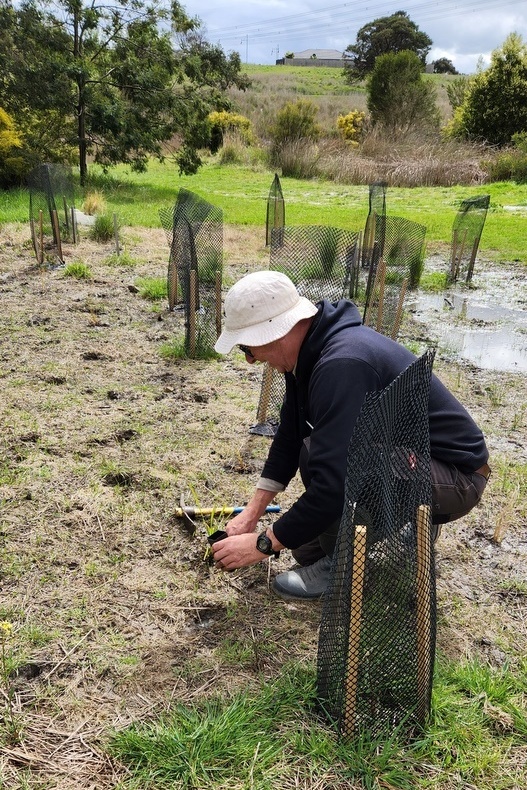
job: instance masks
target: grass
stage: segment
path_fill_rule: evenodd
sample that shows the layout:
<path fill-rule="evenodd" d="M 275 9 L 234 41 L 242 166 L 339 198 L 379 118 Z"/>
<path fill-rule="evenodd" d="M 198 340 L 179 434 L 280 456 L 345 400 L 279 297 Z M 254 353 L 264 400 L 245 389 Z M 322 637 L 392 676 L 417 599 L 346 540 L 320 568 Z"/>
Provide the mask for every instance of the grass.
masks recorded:
<path fill-rule="evenodd" d="M 109 176 L 92 167 L 91 181 L 104 195 L 109 215 L 117 214 L 120 225 L 152 227 L 160 227 L 159 210 L 173 207 L 179 188 L 187 188 L 222 209 L 224 225 L 265 226 L 267 200 L 274 173 L 231 165 L 219 167 L 211 158 L 195 176 L 177 176 L 174 167 L 168 161 L 163 164 L 153 161 L 145 174 L 132 173 L 124 166 L 116 167 Z M 491 194 L 490 206 L 480 245 L 480 254 L 498 261 L 512 261 L 527 262 L 527 235 L 525 231 L 525 213 L 508 211 L 504 206 L 527 206 L 527 186 L 507 181 L 477 186 L 387 188 L 387 213 L 425 224 L 427 249 L 440 248 L 447 254 L 451 243 L 453 222 L 462 199 L 481 194 Z M 283 177 L 280 181 L 284 195 L 286 223 L 290 225 L 328 225 L 355 230 L 364 229 L 368 207 L 368 187 L 348 185 L 318 180 L 309 181 Z M 28 194 L 24 189 L 0 193 L 0 210 L 5 222 L 26 222 L 28 215 Z"/>
<path fill-rule="evenodd" d="M 159 301 L 168 299 L 168 287 L 166 278 L 160 277 L 145 277 L 137 279 L 135 284 L 139 291 L 141 297 L 150 301 Z"/>
<path fill-rule="evenodd" d="M 523 769 L 519 758 L 517 768 L 503 772 L 506 758 L 517 748 L 519 756 L 527 733 L 527 720 L 524 696 L 527 666 L 519 677 L 474 661 L 458 665 L 439 659 L 429 727 L 411 742 L 396 732 L 372 741 L 365 732 L 348 742 L 340 740 L 328 722 L 322 718 L 316 704 L 315 675 L 313 668 L 295 664 L 285 667 L 275 681 L 252 690 L 239 691 L 230 698 L 215 697 L 189 706 L 179 705 L 157 721 L 135 725 L 112 735 L 109 752 L 125 763 L 131 776 L 121 787 L 164 788 L 252 788 L 256 790 L 315 786 L 305 783 L 308 777 L 316 777 L 317 787 L 353 788 L 421 788 L 476 787 L 480 790 L 504 790 L 521 786 Z"/>
<path fill-rule="evenodd" d="M 65 266 L 63 273 L 65 277 L 71 277 L 75 279 L 84 280 L 89 280 L 93 277 L 89 266 L 82 262 L 73 262 Z"/>

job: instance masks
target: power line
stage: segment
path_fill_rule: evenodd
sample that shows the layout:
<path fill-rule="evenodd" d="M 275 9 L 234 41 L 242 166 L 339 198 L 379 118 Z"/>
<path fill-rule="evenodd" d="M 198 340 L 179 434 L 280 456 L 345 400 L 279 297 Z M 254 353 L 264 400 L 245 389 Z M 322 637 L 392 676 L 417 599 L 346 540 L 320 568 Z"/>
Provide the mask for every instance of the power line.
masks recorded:
<path fill-rule="evenodd" d="M 261 40 L 280 37 L 290 37 L 300 34 L 318 34 L 321 30 L 342 35 L 344 24 L 359 26 L 365 23 L 364 16 L 370 21 L 382 14 L 387 15 L 387 3 L 365 5 L 362 16 L 358 14 L 357 5 L 346 3 L 298 14 L 209 31 L 209 36 L 229 41 L 236 39 L 243 35 L 249 35 L 253 39 Z M 498 8 L 503 12 L 505 7 L 523 3 L 525 0 L 509 0 L 506 6 L 499 0 L 472 0 L 462 7 L 454 0 L 449 3 L 444 2 L 439 5 L 436 0 L 427 0 L 427 2 L 419 3 L 406 11 L 411 16 L 419 15 L 420 24 L 423 20 L 429 21 L 458 17 L 475 12 L 481 12 Z M 328 11 L 335 11 L 327 22 L 312 18 L 322 14 L 327 17 Z M 277 28 L 284 22 L 288 23 L 282 31 Z M 394 8 L 390 3 L 389 9 Z M 295 19 L 300 21 L 294 23 Z"/>

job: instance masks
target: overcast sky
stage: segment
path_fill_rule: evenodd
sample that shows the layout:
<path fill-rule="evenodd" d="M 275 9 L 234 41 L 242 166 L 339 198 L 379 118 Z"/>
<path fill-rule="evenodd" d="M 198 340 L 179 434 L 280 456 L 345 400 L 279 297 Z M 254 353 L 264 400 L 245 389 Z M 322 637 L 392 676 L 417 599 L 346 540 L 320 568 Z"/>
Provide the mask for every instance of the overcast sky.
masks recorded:
<path fill-rule="evenodd" d="M 480 60 L 484 66 L 488 65 L 491 52 L 502 45 L 508 34 L 514 31 L 519 33 L 527 44 L 527 0 L 409 0 L 405 2 L 378 0 L 358 0 L 346 3 L 328 2 L 324 7 L 323 0 L 194 0 L 181 1 L 189 16 L 199 16 L 211 43 L 219 43 L 226 52 L 238 51 L 243 63 L 272 64 L 287 52 L 298 52 L 308 49 L 334 49 L 342 52 L 349 44 L 355 43 L 357 32 L 362 26 L 380 17 L 389 16 L 399 10 L 405 10 L 413 22 L 432 39 L 433 45 L 429 55 L 429 61 L 444 57 L 449 58 L 460 73 L 474 73 Z"/>

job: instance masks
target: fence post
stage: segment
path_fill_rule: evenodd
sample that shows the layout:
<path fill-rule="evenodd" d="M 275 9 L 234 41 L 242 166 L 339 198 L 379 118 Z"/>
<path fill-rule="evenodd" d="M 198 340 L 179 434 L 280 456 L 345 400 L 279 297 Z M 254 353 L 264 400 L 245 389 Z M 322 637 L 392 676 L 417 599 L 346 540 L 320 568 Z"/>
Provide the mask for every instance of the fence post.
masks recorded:
<path fill-rule="evenodd" d="M 431 656 L 431 632 L 430 609 L 431 578 L 430 567 L 431 540 L 430 531 L 430 505 L 419 505 L 416 518 L 417 532 L 417 566 L 416 570 L 417 610 L 417 673 L 418 695 L 417 714 L 419 721 L 423 724 L 428 708 L 428 692 L 430 676 Z"/>
<path fill-rule="evenodd" d="M 222 275 L 221 270 L 217 270 L 215 274 L 215 307 L 216 329 L 216 334 L 218 338 L 221 333 L 222 321 Z"/>
<path fill-rule="evenodd" d="M 52 209 L 52 218 L 53 232 L 58 252 L 58 256 L 60 261 L 64 264 L 61 241 L 60 232 L 60 228 L 56 209 Z"/>
<path fill-rule="evenodd" d="M 190 296 L 189 315 L 189 354 L 191 358 L 195 358 L 196 348 L 196 307 L 197 275 L 196 270 L 190 269 L 189 273 L 190 283 L 190 291 L 189 298 Z"/>
<path fill-rule="evenodd" d="M 355 726 L 357 687 L 359 667 L 363 592 L 366 552 L 366 525 L 357 525 L 355 530 L 353 550 L 352 573 L 350 597 L 350 617 L 345 684 L 345 696 L 342 735 L 349 738 L 353 733 Z"/>

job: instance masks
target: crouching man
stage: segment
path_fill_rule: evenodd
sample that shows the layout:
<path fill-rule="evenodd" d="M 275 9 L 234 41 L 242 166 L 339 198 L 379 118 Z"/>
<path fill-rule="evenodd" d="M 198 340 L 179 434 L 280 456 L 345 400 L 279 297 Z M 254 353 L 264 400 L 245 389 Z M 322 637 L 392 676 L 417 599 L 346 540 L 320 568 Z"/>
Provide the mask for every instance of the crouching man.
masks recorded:
<path fill-rule="evenodd" d="M 403 346 L 362 324 L 358 309 L 350 300 L 312 302 L 300 296 L 290 278 L 277 271 L 262 271 L 246 275 L 231 288 L 225 298 L 225 327 L 214 348 L 218 353 L 228 353 L 236 345 L 245 355 L 248 363 L 265 362 L 285 376 L 286 393 L 278 427 L 254 494 L 243 511 L 229 522 L 226 528 L 229 537 L 213 545 L 215 566 L 228 571 L 257 563 L 287 546 L 301 567 L 277 575 L 272 585 L 275 592 L 285 598 L 320 599 L 328 585 L 331 559 L 343 509 L 348 448 L 354 427 L 367 392 L 382 391 L 417 358 Z M 482 433 L 467 411 L 433 374 L 429 403 L 432 487 L 432 519 L 437 535 L 441 524 L 463 517 L 480 501 L 490 474 L 487 447 Z M 271 501 L 284 490 L 299 469 L 305 490 L 295 503 L 266 532 L 258 532 L 258 523 Z"/>

